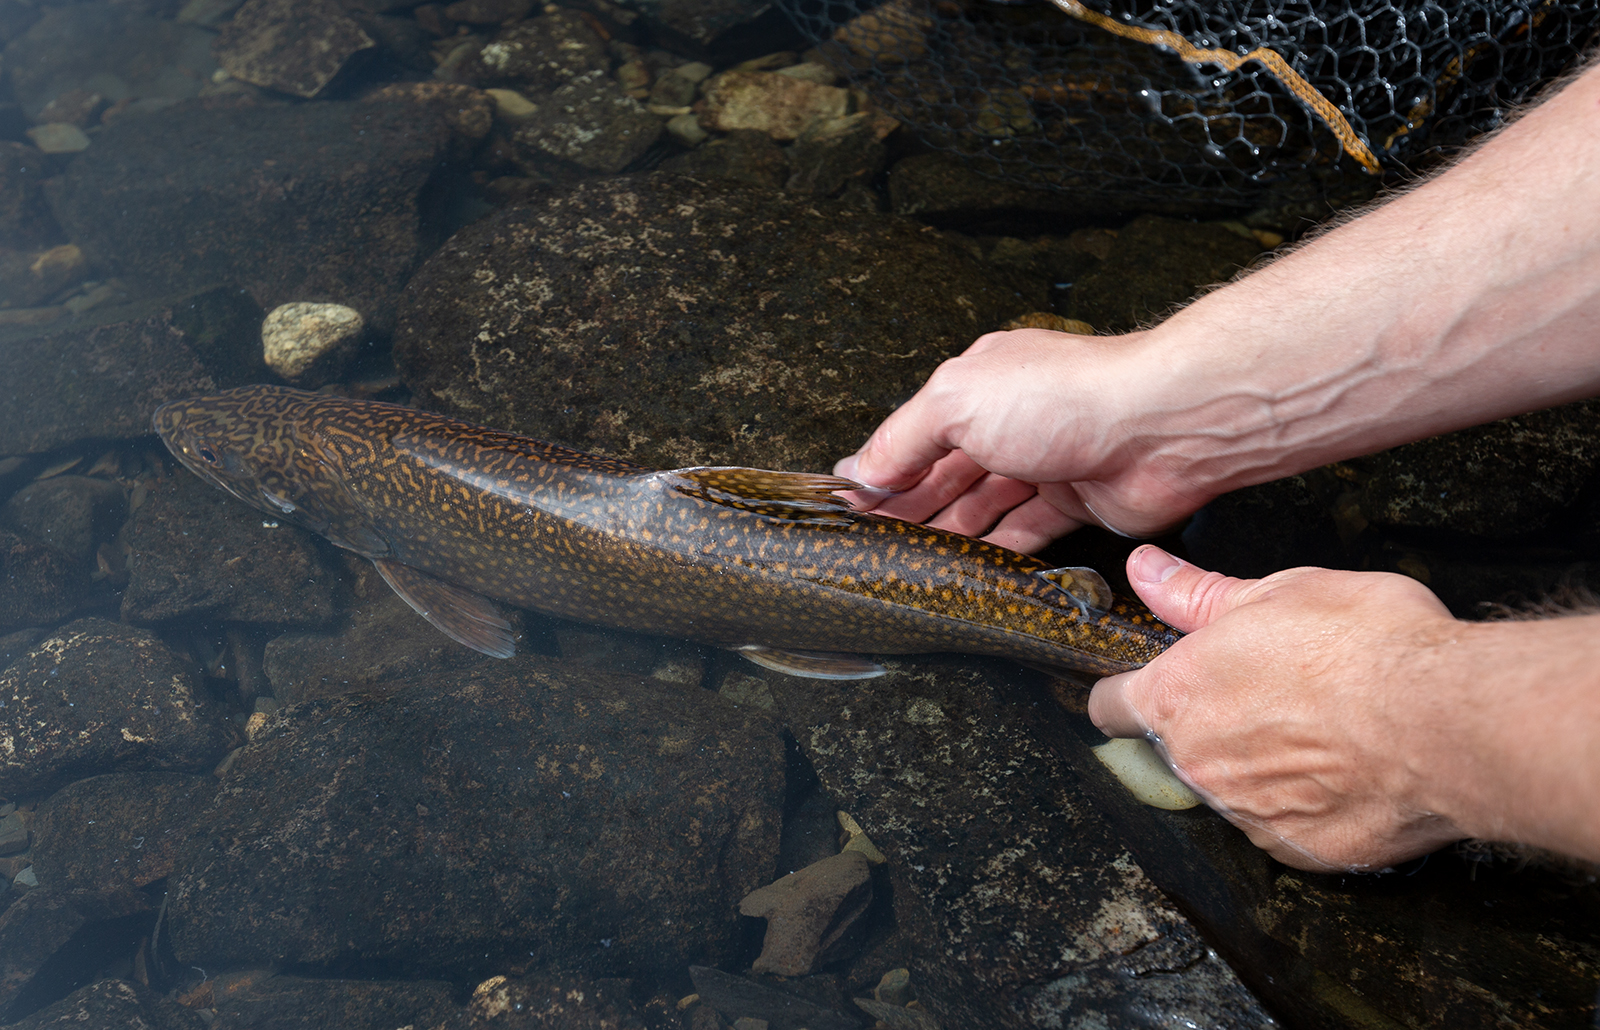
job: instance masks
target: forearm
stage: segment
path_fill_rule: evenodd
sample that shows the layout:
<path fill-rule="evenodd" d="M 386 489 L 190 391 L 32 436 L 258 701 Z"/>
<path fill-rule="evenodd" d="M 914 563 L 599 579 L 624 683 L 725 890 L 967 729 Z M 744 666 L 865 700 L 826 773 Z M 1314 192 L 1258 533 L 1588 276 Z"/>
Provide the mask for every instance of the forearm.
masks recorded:
<path fill-rule="evenodd" d="M 1416 761 L 1432 782 L 1425 796 L 1465 834 L 1489 840 L 1518 842 L 1600 862 L 1600 614 L 1538 621 L 1459 624 L 1460 632 L 1421 656 L 1411 708 L 1418 746 Z"/>
<path fill-rule="evenodd" d="M 1131 427 L 1146 460 L 1217 493 L 1422 437 L 1600 392 L 1600 69 L 1598 65 L 1441 176 L 1193 304 L 1135 342 L 1128 354 L 1145 386 Z"/>

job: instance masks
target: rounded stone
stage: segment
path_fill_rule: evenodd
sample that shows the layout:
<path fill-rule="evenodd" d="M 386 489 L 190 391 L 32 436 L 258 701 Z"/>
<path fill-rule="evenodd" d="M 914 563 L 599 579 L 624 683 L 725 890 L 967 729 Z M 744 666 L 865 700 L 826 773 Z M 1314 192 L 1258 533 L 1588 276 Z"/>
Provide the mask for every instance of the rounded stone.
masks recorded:
<path fill-rule="evenodd" d="M 267 315 L 262 326 L 263 353 L 266 364 L 285 379 L 297 383 L 305 383 L 313 379 L 326 380 L 334 376 L 353 353 L 365 329 L 365 323 L 360 313 L 347 306 L 328 303 L 295 302 L 279 306 Z"/>

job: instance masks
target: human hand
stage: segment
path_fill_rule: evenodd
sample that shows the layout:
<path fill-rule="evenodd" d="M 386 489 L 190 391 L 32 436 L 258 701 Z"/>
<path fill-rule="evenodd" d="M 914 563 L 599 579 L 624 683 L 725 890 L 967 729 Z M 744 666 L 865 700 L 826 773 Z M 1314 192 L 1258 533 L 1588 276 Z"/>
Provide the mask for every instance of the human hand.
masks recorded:
<path fill-rule="evenodd" d="M 875 512 L 969 535 L 987 532 L 986 541 L 1029 552 L 1084 524 L 1100 524 L 1124 535 L 1143 536 L 1166 530 L 1212 497 L 1151 454 L 1135 434 L 1146 412 L 1139 396 L 1148 377 L 1137 354 L 1141 333 L 1119 338 L 1079 336 L 1035 328 L 983 335 L 961 355 L 943 363 L 912 399 L 889 416 L 858 453 L 838 462 L 835 473 L 893 494 L 864 494 L 857 503 Z"/>
<path fill-rule="evenodd" d="M 1089 716 L 1108 736 L 1154 736 L 1178 775 L 1256 843 L 1286 865 L 1321 871 L 1372 871 L 1415 857 L 1466 835 L 1442 811 L 1440 777 L 1452 777 L 1468 744 L 1451 730 L 1458 712 L 1483 707 L 1460 695 L 1482 676 L 1462 675 L 1443 660 L 1463 627 L 1428 589 L 1404 576 L 1297 568 L 1256 580 L 1233 579 L 1194 567 L 1148 545 L 1129 555 L 1129 580 L 1157 616 L 1188 634 L 1145 668 L 1100 680 L 1089 697 Z"/>

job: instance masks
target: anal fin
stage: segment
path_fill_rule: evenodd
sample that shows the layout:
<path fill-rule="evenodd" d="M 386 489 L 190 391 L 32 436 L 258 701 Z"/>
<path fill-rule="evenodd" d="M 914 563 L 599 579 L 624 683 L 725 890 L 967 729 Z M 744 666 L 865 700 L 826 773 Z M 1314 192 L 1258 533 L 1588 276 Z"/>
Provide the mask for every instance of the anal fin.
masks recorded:
<path fill-rule="evenodd" d="M 418 569 L 387 559 L 373 559 L 373 563 L 384 579 L 401 598 L 432 625 L 460 644 L 496 658 L 511 658 L 515 653 L 515 639 L 510 624 L 501 616 L 499 608 L 485 597 L 450 584 Z"/>
<path fill-rule="evenodd" d="M 874 678 L 887 673 L 885 667 L 860 656 L 848 654 L 784 650 L 757 645 L 744 645 L 735 649 L 739 654 L 758 665 L 778 672 L 800 677 L 831 680 L 853 680 Z"/>

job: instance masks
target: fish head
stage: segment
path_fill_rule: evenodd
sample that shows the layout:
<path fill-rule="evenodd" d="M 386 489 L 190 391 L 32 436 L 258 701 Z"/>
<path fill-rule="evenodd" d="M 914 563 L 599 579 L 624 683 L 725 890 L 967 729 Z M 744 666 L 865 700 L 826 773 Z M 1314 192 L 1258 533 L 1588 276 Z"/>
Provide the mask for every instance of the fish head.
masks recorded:
<path fill-rule="evenodd" d="M 179 462 L 206 481 L 267 514 L 327 537 L 334 543 L 372 558 L 389 553 L 388 544 L 372 529 L 360 505 L 351 494 L 340 463 L 307 427 L 323 398 L 318 395 L 280 387 L 252 386 L 164 404 L 152 414 L 153 428 Z"/>

